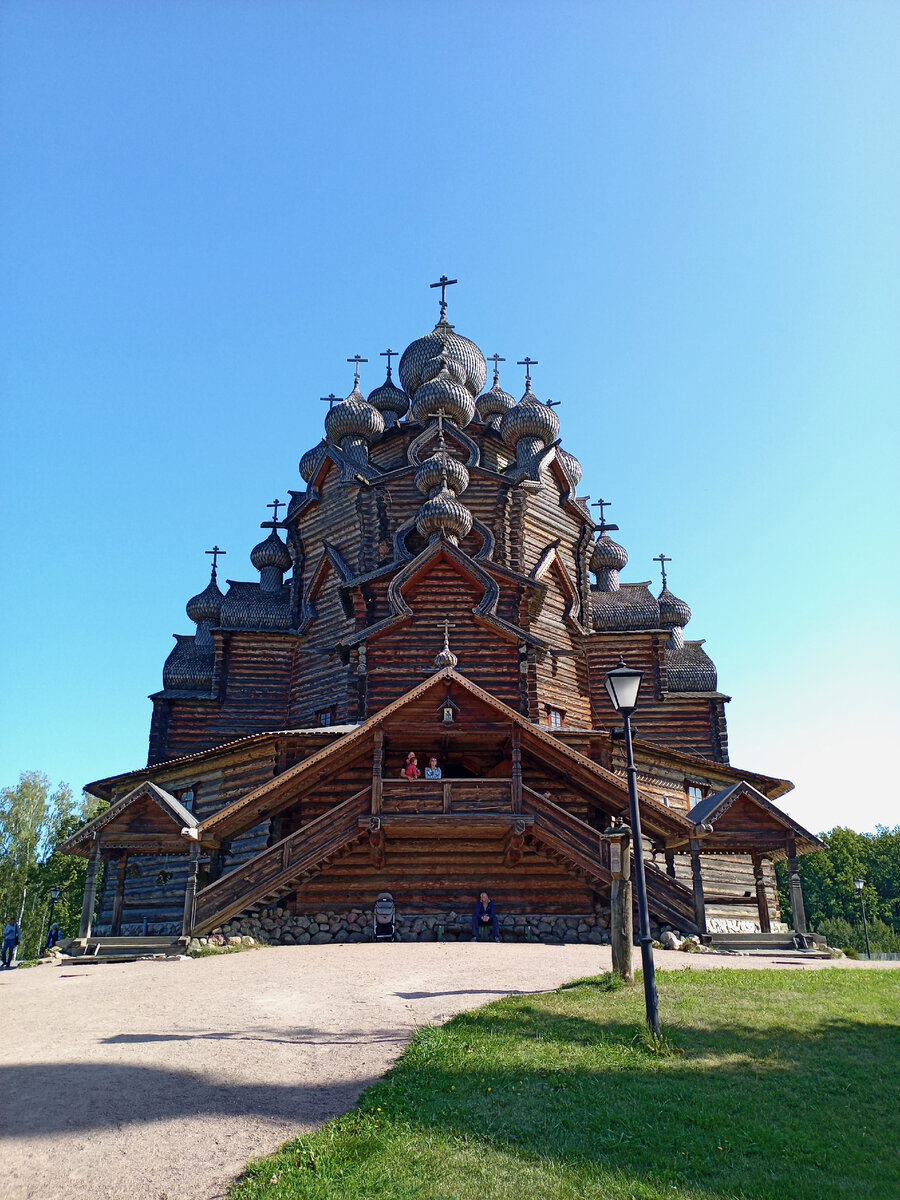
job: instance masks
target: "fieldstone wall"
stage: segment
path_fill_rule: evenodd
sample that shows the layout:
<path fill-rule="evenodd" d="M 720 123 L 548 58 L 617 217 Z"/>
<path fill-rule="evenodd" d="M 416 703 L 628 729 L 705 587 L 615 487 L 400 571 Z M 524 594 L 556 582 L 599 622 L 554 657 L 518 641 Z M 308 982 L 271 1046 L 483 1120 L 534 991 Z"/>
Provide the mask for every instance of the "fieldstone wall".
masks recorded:
<path fill-rule="evenodd" d="M 370 941 L 373 933 L 373 910 L 357 910 L 339 913 L 295 914 L 280 907 L 273 907 L 255 915 L 242 915 L 216 929 L 206 938 L 197 939 L 201 945 L 223 945 L 231 938 L 251 937 L 260 943 L 278 945 L 319 944 Z M 501 941 L 529 942 L 609 944 L 609 909 L 594 913 L 565 915 L 549 914 L 499 915 Z M 471 941 L 471 912 L 451 912 L 435 914 L 397 914 L 396 930 L 399 941 Z"/>

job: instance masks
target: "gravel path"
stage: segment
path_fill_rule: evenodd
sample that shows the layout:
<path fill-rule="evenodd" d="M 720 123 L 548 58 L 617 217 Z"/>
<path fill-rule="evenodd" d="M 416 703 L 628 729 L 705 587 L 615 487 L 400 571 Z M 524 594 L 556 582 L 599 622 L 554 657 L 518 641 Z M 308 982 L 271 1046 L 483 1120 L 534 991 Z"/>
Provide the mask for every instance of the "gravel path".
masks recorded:
<path fill-rule="evenodd" d="M 350 1108 L 361 1090 L 386 1072 L 415 1029 L 509 993 L 552 989 L 571 979 L 610 969 L 609 947 L 420 943 L 287 947 L 200 960 L 104 965 L 64 964 L 0 973 L 0 1007 L 4 1066 L 0 1088 L 0 1145 L 3 1151 L 0 1199 L 60 1200 L 209 1200 L 221 1196 L 251 1156 L 269 1153 L 286 1140 Z M 656 952 L 659 969 L 779 966 L 779 959 L 737 958 Z M 868 967 L 848 960 L 804 963 L 804 969 Z"/>

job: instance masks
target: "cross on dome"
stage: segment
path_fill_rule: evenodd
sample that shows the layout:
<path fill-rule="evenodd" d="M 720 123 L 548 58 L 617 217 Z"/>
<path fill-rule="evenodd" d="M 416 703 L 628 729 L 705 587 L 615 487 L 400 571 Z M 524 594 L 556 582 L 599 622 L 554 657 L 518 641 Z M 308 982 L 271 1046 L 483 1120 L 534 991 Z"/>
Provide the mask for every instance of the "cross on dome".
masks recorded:
<path fill-rule="evenodd" d="M 518 360 L 517 365 L 526 365 L 526 391 L 530 390 L 531 379 L 530 368 L 533 365 L 539 365 L 538 360 L 533 360 L 527 356 L 522 360 Z"/>
<path fill-rule="evenodd" d="M 609 530 L 618 530 L 618 525 L 606 523 L 604 509 L 612 504 L 611 502 L 602 498 L 597 501 L 593 502 L 591 506 L 600 507 L 600 525 L 599 525 L 601 536 Z"/>
<path fill-rule="evenodd" d="M 447 306 L 446 297 L 446 287 L 457 284 L 459 280 L 453 279 L 449 279 L 444 273 L 437 282 L 430 284 L 430 288 L 441 287 L 440 314 L 440 321 L 445 319 Z"/>
<path fill-rule="evenodd" d="M 211 555 L 213 560 L 211 576 L 214 581 L 216 579 L 217 569 L 217 562 L 218 556 L 228 553 L 216 545 L 210 550 L 205 551 L 206 554 Z"/>
<path fill-rule="evenodd" d="M 334 404 L 338 402 L 339 398 L 333 392 L 327 396 L 319 398 L 321 402 L 329 402 L 329 412 Z"/>
<path fill-rule="evenodd" d="M 391 358 L 399 354 L 399 353 L 389 348 L 383 352 L 379 352 L 381 357 L 386 357 L 388 361 L 387 364 L 387 374 L 390 379 L 391 373 Z"/>
<path fill-rule="evenodd" d="M 665 567 L 665 563 L 672 561 L 671 557 L 665 556 L 662 552 L 652 560 L 660 563 L 662 578 L 662 584 L 664 590 L 667 585 L 667 576 Z"/>
<path fill-rule="evenodd" d="M 260 528 L 270 528 L 274 530 L 279 529 L 278 512 L 278 508 L 285 506 L 285 502 L 276 499 L 265 507 L 272 508 L 274 512 L 273 520 L 262 522 Z"/>
<path fill-rule="evenodd" d="M 495 385 L 499 383 L 499 371 L 498 364 L 507 360 L 495 353 L 494 355 L 488 357 L 488 361 L 492 361 L 494 364 L 494 379 L 493 381 Z"/>
<path fill-rule="evenodd" d="M 359 367 L 360 363 L 367 363 L 369 360 L 358 355 L 353 356 L 345 361 L 355 363 L 354 388 L 358 388 L 359 380 Z"/>

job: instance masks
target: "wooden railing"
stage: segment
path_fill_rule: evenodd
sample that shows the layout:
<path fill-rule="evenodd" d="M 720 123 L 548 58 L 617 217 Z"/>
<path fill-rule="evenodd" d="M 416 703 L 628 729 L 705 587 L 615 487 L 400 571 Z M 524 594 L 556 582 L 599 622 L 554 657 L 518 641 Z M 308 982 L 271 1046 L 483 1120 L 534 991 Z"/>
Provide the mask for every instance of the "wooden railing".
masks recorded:
<path fill-rule="evenodd" d="M 511 779 L 465 778 L 456 779 L 408 781 L 404 779 L 382 780 L 382 810 L 383 814 L 451 814 L 497 812 L 512 812 L 512 783 Z"/>
<path fill-rule="evenodd" d="M 588 875 L 607 886 L 612 883 L 612 875 L 600 860 L 600 832 L 532 789 L 523 786 L 523 810 L 534 815 L 534 836 L 565 857 Z M 648 898 L 652 912 L 688 933 L 696 929 L 692 891 L 680 882 L 654 869 L 647 869 L 646 874 Z"/>
<path fill-rule="evenodd" d="M 367 787 L 212 883 L 198 893 L 192 930 L 195 935 L 204 933 L 309 871 L 313 871 L 325 859 L 363 836 L 359 818 L 370 811 L 371 789 Z"/>

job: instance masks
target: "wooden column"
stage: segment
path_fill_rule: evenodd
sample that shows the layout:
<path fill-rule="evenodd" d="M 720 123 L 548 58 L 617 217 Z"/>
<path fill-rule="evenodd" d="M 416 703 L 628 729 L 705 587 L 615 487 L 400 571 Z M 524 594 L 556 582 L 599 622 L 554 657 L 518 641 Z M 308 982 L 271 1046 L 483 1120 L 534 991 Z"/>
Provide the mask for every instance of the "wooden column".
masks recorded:
<path fill-rule="evenodd" d="M 700 934 L 705 934 L 707 931 L 704 893 L 700 855 L 700 843 L 698 839 L 693 838 L 689 840 L 695 920 Z"/>
<path fill-rule="evenodd" d="M 796 852 L 796 841 L 790 837 L 786 842 L 787 863 L 789 875 L 789 891 L 794 924 L 794 929 L 797 934 L 806 934 L 807 930 L 804 902 Z"/>
<path fill-rule="evenodd" d="M 670 850 L 666 850 L 664 853 L 666 868 L 666 874 L 673 879 L 677 879 L 677 875 L 674 852 Z"/>
<path fill-rule="evenodd" d="M 521 731 L 518 725 L 514 725 L 512 730 L 511 743 L 512 772 L 511 793 L 512 812 L 517 813 L 522 811 L 522 778 L 521 755 Z"/>
<path fill-rule="evenodd" d="M 94 834 L 90 857 L 88 862 L 79 932 L 79 937 L 83 939 L 90 937 L 91 933 L 94 909 L 96 901 L 98 873 L 99 872 L 101 847 L 99 834 Z"/>
<path fill-rule="evenodd" d="M 763 871 L 762 855 L 758 852 L 753 852 L 751 856 L 752 862 L 760 927 L 761 933 L 771 933 L 771 923 Z"/>
<path fill-rule="evenodd" d="M 452 785 L 447 781 L 443 782 L 442 797 L 442 810 L 445 814 L 449 814 L 452 810 Z"/>
<path fill-rule="evenodd" d="M 190 938 L 194 920 L 194 913 L 198 878 L 200 847 L 199 841 L 191 841 L 187 878 L 185 890 L 182 934 L 184 938 Z"/>
<path fill-rule="evenodd" d="M 372 774 L 371 801 L 371 811 L 373 815 L 379 815 L 382 810 L 383 784 L 383 728 L 379 725 L 374 732 L 374 744 Z"/>
<path fill-rule="evenodd" d="M 116 887 L 114 896 L 111 925 L 111 936 L 116 937 L 121 936 L 122 915 L 123 915 L 128 857 L 127 853 L 123 853 L 118 856 L 117 864 Z"/>

